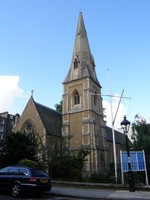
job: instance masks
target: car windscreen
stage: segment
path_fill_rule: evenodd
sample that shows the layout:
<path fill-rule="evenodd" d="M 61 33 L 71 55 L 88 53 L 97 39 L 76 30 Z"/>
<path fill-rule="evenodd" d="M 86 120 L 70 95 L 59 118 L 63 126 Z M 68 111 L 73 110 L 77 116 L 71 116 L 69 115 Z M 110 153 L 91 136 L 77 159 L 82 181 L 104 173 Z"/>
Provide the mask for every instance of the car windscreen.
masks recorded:
<path fill-rule="evenodd" d="M 0 174 L 7 174 L 10 168 L 11 167 L 4 167 L 6 168 L 3 168 L 0 170 Z"/>
<path fill-rule="evenodd" d="M 41 170 L 37 169 L 32 169 L 31 172 L 32 170 L 32 175 L 36 177 L 48 177 L 48 174 L 45 172 Z"/>

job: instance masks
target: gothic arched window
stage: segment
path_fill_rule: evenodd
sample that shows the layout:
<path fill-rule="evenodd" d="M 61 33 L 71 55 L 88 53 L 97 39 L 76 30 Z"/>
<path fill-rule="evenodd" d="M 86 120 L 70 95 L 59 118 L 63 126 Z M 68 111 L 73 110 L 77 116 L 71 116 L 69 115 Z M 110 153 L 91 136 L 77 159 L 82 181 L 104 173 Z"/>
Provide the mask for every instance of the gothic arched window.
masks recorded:
<path fill-rule="evenodd" d="M 27 133 L 35 133 L 36 131 L 36 130 L 35 126 L 31 120 L 27 120 L 24 124 L 22 128 L 22 131 L 20 132 Z"/>
<path fill-rule="evenodd" d="M 75 105 L 80 104 L 80 97 L 78 92 L 76 91 L 74 95 L 74 103 Z"/>

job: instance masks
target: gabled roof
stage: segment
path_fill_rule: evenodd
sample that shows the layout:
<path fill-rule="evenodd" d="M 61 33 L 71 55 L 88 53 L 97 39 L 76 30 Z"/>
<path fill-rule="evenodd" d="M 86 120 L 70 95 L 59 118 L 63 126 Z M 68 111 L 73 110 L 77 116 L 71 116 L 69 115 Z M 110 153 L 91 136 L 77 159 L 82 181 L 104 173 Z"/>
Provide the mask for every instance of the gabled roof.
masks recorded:
<path fill-rule="evenodd" d="M 82 12 L 80 12 L 79 16 L 77 29 L 76 34 L 75 41 L 72 58 L 70 69 L 63 83 L 71 82 L 71 81 L 87 77 L 91 78 L 91 79 L 99 85 L 100 85 L 96 75 L 95 69 L 95 65 L 93 56 L 92 56 L 90 48 L 86 31 L 82 14 Z M 76 61 L 77 67 L 79 69 L 75 69 L 74 67 Z"/>
<path fill-rule="evenodd" d="M 61 132 L 62 118 L 62 114 L 57 111 L 40 104 L 34 101 L 34 103 L 38 112 L 40 118 L 46 130 L 46 133 L 51 135 L 60 136 L 61 136 Z"/>

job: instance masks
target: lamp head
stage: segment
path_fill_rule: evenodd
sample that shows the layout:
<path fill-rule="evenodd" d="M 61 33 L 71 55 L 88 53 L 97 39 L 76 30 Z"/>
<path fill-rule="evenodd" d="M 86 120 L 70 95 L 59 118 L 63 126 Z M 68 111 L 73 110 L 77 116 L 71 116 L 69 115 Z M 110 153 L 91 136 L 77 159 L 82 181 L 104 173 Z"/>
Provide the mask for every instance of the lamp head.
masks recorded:
<path fill-rule="evenodd" d="M 121 123 L 121 125 L 125 133 L 127 133 L 129 131 L 130 123 L 126 118 L 126 116 L 124 116 L 124 119 Z"/>

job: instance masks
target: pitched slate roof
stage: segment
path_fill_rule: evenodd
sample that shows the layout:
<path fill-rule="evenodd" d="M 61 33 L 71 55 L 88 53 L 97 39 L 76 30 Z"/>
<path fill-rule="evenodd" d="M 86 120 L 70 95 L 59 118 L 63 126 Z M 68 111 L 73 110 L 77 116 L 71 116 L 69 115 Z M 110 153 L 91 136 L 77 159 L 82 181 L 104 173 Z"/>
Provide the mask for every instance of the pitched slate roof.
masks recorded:
<path fill-rule="evenodd" d="M 114 130 L 115 138 L 115 142 L 118 144 L 123 144 L 121 145 L 125 144 L 126 140 L 125 135 L 122 133 L 118 131 Z M 112 132 L 112 128 L 111 128 L 107 126 L 105 127 L 106 129 L 106 140 L 112 142 L 113 142 Z"/>
<path fill-rule="evenodd" d="M 39 115 L 46 130 L 46 133 L 52 135 L 61 136 L 61 132 L 62 120 L 62 114 L 57 111 L 40 104 L 34 101 L 35 105 Z"/>

